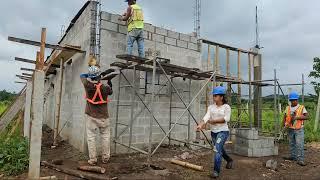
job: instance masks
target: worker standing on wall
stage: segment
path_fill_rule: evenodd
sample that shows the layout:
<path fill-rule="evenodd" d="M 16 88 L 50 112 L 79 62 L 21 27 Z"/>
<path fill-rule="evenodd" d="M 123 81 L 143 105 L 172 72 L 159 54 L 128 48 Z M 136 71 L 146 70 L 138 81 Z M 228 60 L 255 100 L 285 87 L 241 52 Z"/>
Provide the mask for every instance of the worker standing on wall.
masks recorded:
<path fill-rule="evenodd" d="M 288 157 L 284 157 L 284 159 L 293 161 L 297 161 L 297 164 L 304 166 L 307 164 L 304 161 L 304 120 L 308 120 L 308 113 L 304 106 L 299 104 L 298 101 L 299 97 L 298 93 L 294 92 L 289 93 L 289 98 L 290 104 L 286 109 L 283 120 L 284 128 L 288 128 L 289 143 L 290 149 L 290 156 Z"/>
<path fill-rule="evenodd" d="M 96 139 L 99 130 L 101 142 L 102 154 L 102 163 L 108 163 L 110 156 L 110 121 L 108 111 L 108 96 L 112 94 L 112 86 L 111 79 L 117 75 L 114 72 L 114 70 L 110 69 L 102 73 L 97 65 L 90 60 L 89 63 L 89 74 L 81 74 L 80 77 L 85 89 L 86 95 L 86 107 L 85 111 L 86 117 L 86 128 L 88 149 L 89 153 L 89 157 L 88 164 L 93 165 L 97 165 Z M 101 77 L 103 80 L 107 79 L 108 81 L 107 85 L 101 83 Z"/>
<path fill-rule="evenodd" d="M 216 152 L 214 158 L 214 167 L 213 174 L 211 174 L 211 177 L 218 178 L 221 170 L 222 158 L 224 158 L 227 162 L 226 169 L 232 169 L 233 159 L 225 152 L 224 145 L 228 138 L 229 134 L 228 122 L 230 121 L 231 113 L 231 107 L 227 104 L 225 96 L 226 92 L 224 87 L 219 86 L 214 88 L 212 92 L 213 96 L 214 104 L 209 106 L 206 114 L 202 120 L 197 127 L 197 131 L 198 130 L 204 129 L 207 123 L 211 125 L 211 132 L 212 140 Z"/>
<path fill-rule="evenodd" d="M 138 5 L 136 4 L 136 0 L 127 0 L 124 2 L 128 2 L 128 7 L 126 13 L 125 13 L 118 19 L 123 21 L 127 21 L 128 30 L 127 43 L 127 53 L 132 56 L 133 46 L 134 42 L 137 41 L 139 57 L 144 57 L 144 37 L 143 33 L 144 25 L 144 18 L 142 8 Z"/>

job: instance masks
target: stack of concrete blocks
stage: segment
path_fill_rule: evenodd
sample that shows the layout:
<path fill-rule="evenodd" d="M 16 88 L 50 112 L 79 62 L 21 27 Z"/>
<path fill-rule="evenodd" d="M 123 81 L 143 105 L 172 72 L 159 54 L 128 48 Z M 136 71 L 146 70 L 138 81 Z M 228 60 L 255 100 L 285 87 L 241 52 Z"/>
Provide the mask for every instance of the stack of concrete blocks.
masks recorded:
<path fill-rule="evenodd" d="M 236 131 L 236 136 L 234 150 L 236 154 L 249 157 L 260 157 L 278 155 L 278 146 L 275 145 L 275 139 L 272 137 L 267 137 L 259 136 L 258 132 L 259 131 L 253 128 L 252 129 L 248 128 L 238 128 Z"/>
<path fill-rule="evenodd" d="M 82 84 L 80 80 L 79 75 L 87 72 L 87 63 L 95 34 L 91 31 L 96 28 L 94 24 L 96 16 L 91 12 L 96 10 L 96 1 L 90 1 L 78 14 L 71 24 L 66 34 L 60 42 L 62 45 L 67 44 L 81 47 L 86 53 L 78 53 L 71 57 L 72 63 L 68 63 L 64 64 L 64 72 L 62 90 L 61 115 L 59 130 L 61 137 L 82 152 L 86 152 L 87 148 L 86 139 L 85 120 L 86 120 L 84 112 L 86 103 L 84 97 L 85 92 Z M 175 32 L 148 24 L 146 22 L 144 31 L 145 41 L 145 51 L 159 51 L 161 57 L 171 59 L 170 63 L 187 67 L 201 69 L 201 54 L 197 39 L 191 35 Z M 101 17 L 101 25 L 100 34 L 101 42 L 100 65 L 102 70 L 110 68 L 110 64 L 119 60 L 115 56 L 121 54 L 126 54 L 127 39 L 126 39 L 127 29 L 124 22 L 118 21 L 118 15 L 102 12 Z M 131 104 L 131 98 L 134 98 L 134 115 L 137 117 L 133 124 L 132 146 L 143 148 L 148 145 L 149 139 L 149 121 L 151 117 L 137 97 L 133 96 L 131 88 L 126 87 L 121 89 L 119 104 Z M 53 129 L 55 122 L 55 112 L 57 99 L 59 95 L 59 73 L 62 71 L 57 67 L 57 73 L 48 76 L 45 83 L 46 99 L 44 106 L 44 122 Z M 169 105 L 168 83 L 160 92 L 161 96 L 156 96 L 153 108 L 155 112 L 155 116 L 166 132 L 169 130 Z M 112 80 L 114 92 L 110 98 L 109 109 L 112 133 L 113 138 L 115 134 L 116 102 L 118 93 L 118 87 L 119 77 Z M 184 126 L 177 125 L 172 132 L 172 137 L 177 139 L 186 140 L 188 129 Z M 129 124 L 130 120 L 130 107 L 121 106 L 119 110 L 119 123 Z M 165 135 L 153 120 L 153 134 L 152 139 L 154 143 L 159 142 Z M 199 120 L 203 114 L 200 113 L 200 99 L 197 99 L 190 109 L 193 113 L 196 119 Z M 180 92 L 187 90 L 188 80 L 184 81 L 180 78 L 174 80 Z M 137 72 L 136 84 L 137 89 L 145 87 L 145 80 L 140 78 L 144 72 Z M 200 90 L 200 82 L 194 80 L 191 85 L 191 98 Z M 129 138 L 129 131 L 127 131 L 117 140 L 122 143 L 128 144 Z M 183 111 L 183 109 L 173 109 L 172 116 L 173 123 Z M 179 107 L 184 107 L 176 95 L 172 99 L 172 106 Z M 142 89 L 141 96 L 145 103 L 150 105 L 151 95 L 144 94 Z M 195 124 L 191 118 L 190 136 L 193 140 L 195 136 L 194 128 Z M 133 78 L 133 72 L 130 70 L 123 70 L 130 82 Z M 189 114 L 185 113 L 179 123 L 187 124 Z M 118 152 L 129 152 L 120 145 L 116 147 Z M 160 80 L 163 85 L 166 81 L 162 74 Z M 127 82 L 122 78 L 120 85 L 127 85 Z M 187 103 L 187 93 L 184 93 L 184 99 Z M 137 48 L 135 44 L 134 51 L 137 56 Z M 119 131 L 126 127 L 119 125 Z M 147 91 L 150 92 L 151 88 L 148 84 Z M 156 91 L 161 87 L 157 86 Z M 113 145 L 111 151 L 114 152 Z"/>

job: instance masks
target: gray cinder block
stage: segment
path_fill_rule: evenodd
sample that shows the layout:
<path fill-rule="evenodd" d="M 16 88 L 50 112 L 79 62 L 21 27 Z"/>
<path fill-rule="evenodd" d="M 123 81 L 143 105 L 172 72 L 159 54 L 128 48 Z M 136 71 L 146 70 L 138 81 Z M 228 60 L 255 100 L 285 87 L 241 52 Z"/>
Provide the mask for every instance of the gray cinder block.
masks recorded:
<path fill-rule="evenodd" d="M 168 30 L 164 29 L 165 28 L 156 27 L 155 32 L 157 34 L 163 35 L 164 36 L 168 36 Z"/>
<path fill-rule="evenodd" d="M 165 37 L 165 43 L 167 44 L 176 46 L 177 44 L 177 40 L 173 38 Z"/>
<path fill-rule="evenodd" d="M 180 38 L 178 39 L 185 41 L 190 42 L 190 38 L 191 36 L 184 34 L 180 33 Z"/>
<path fill-rule="evenodd" d="M 186 41 L 178 40 L 177 41 L 177 46 L 180 47 L 184 48 L 188 48 L 188 43 Z"/>

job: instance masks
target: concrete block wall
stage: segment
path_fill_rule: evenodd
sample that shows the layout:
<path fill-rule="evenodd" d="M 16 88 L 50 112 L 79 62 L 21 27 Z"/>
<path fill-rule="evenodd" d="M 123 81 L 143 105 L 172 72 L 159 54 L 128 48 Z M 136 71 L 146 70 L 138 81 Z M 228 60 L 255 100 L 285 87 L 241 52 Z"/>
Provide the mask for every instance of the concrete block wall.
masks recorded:
<path fill-rule="evenodd" d="M 170 59 L 170 63 L 192 68 L 201 68 L 200 49 L 197 43 L 197 39 L 189 35 L 176 32 L 145 23 L 144 33 L 145 41 L 145 51 L 159 51 L 161 57 Z M 119 54 L 126 54 L 127 38 L 127 28 L 124 22 L 118 21 L 119 15 L 113 14 L 106 12 L 102 12 L 101 41 L 101 47 L 100 64 L 103 70 L 109 68 L 111 63 L 116 61 L 125 62 L 115 58 Z M 147 110 L 143 110 L 137 118 L 133 125 L 133 135 L 132 142 L 134 146 L 142 148 L 148 145 L 149 137 L 149 121 L 151 117 Z M 154 106 L 155 112 L 155 116 L 165 131 L 169 131 L 169 103 L 168 84 L 160 93 L 164 95 L 156 96 Z M 118 78 L 113 80 L 114 92 L 109 108 L 111 118 L 112 130 L 112 134 L 114 137 L 116 113 L 116 102 L 118 82 Z M 172 132 L 172 137 L 178 139 L 186 139 L 188 130 L 186 126 L 176 125 Z M 121 88 L 120 97 L 120 104 L 130 104 L 131 94 L 131 88 Z M 120 107 L 119 120 L 122 123 L 128 124 L 130 120 L 130 107 Z M 160 141 L 164 137 L 164 133 L 160 129 L 155 121 L 153 121 L 153 134 L 152 138 L 155 143 Z M 198 99 L 190 109 L 198 120 L 200 117 L 200 108 Z M 188 79 L 186 82 L 175 78 L 174 82 L 179 90 L 187 90 Z M 137 73 L 136 85 L 142 89 L 145 85 L 145 79 L 140 80 L 138 76 L 145 77 L 144 72 Z M 197 93 L 200 87 L 199 82 L 193 81 L 191 87 L 192 91 L 191 98 Z M 135 116 L 145 106 L 141 103 L 136 96 L 135 101 Z M 183 111 L 183 109 L 173 109 L 172 116 L 172 123 L 176 120 Z M 151 95 L 144 94 L 144 89 L 140 90 L 143 100 L 148 104 L 151 100 Z M 176 95 L 173 95 L 173 106 L 180 107 L 184 107 Z M 128 143 L 129 130 L 118 139 L 123 143 Z M 188 123 L 188 112 L 183 117 L 178 123 Z M 132 81 L 132 71 L 126 70 L 124 72 L 129 80 Z M 193 129 L 195 123 L 191 118 L 191 139 L 195 137 Z M 164 83 L 167 81 L 163 75 L 160 78 L 160 83 Z M 117 146 L 117 150 L 127 152 L 126 148 L 121 148 L 121 146 Z M 147 85 L 147 92 L 151 92 L 152 90 L 150 85 Z M 137 48 L 135 43 L 134 48 L 134 52 L 137 56 Z M 187 93 L 182 95 L 187 103 Z M 122 77 L 121 85 L 127 84 Z M 151 83 L 152 78 L 150 73 L 148 79 Z M 158 86 L 157 85 L 156 90 L 162 87 Z M 119 126 L 119 132 L 123 126 Z"/>
<path fill-rule="evenodd" d="M 185 34 L 169 30 L 159 27 L 154 26 L 148 23 L 145 23 L 144 33 L 145 41 L 145 51 L 148 51 L 148 49 L 160 51 L 161 57 L 171 59 L 171 63 L 194 68 L 194 67 L 199 68 L 201 67 L 200 54 L 200 47 L 196 38 L 190 35 Z M 102 24 L 101 29 L 102 29 L 101 36 L 102 41 L 101 58 L 101 63 L 107 66 L 111 62 L 117 61 L 117 59 L 113 56 L 115 52 L 120 53 L 125 53 L 127 41 L 126 42 L 127 28 L 124 21 L 118 21 L 119 15 L 106 12 L 102 12 L 101 19 Z M 134 51 L 137 56 L 137 48 L 135 44 Z M 113 45 L 111 49 L 107 44 Z M 109 41 L 104 41 L 105 39 L 109 39 Z"/>
<path fill-rule="evenodd" d="M 87 72 L 87 60 L 89 56 L 92 25 L 93 18 L 91 10 L 95 8 L 95 3 L 91 2 L 82 13 L 60 43 L 78 46 L 88 53 L 82 54 L 78 53 L 72 57 L 72 64 L 64 64 L 64 73 L 62 89 L 61 116 L 59 130 L 63 129 L 60 135 L 72 145 L 81 151 L 86 152 L 87 149 L 84 112 L 86 103 L 83 97 L 85 93 L 79 77 L 81 73 Z M 201 68 L 201 53 L 195 37 L 154 26 L 146 23 L 144 32 L 145 40 L 145 50 L 159 51 L 161 57 L 170 59 L 172 64 L 180 65 L 192 68 Z M 124 22 L 118 22 L 118 15 L 102 12 L 101 41 L 100 65 L 102 70 L 109 68 L 111 63 L 117 61 L 116 55 L 126 53 L 126 33 L 127 29 Z M 141 102 L 135 97 L 135 107 L 134 112 L 137 117 L 133 125 L 133 137 L 132 141 L 134 146 L 144 148 L 148 144 L 148 140 L 150 115 Z M 60 70 L 58 67 L 56 75 L 49 75 L 45 85 L 48 89 L 51 83 L 55 85 L 48 93 L 44 108 L 45 122 L 49 127 L 54 128 L 55 118 L 56 99 L 58 96 L 58 79 Z M 162 95 L 156 97 L 154 102 L 155 116 L 165 131 L 169 131 L 169 105 L 168 86 L 161 91 Z M 119 77 L 113 79 L 114 93 L 110 98 L 109 109 L 112 133 L 112 137 L 114 137 L 115 128 L 116 106 L 116 101 Z M 183 140 L 187 137 L 188 129 L 183 126 L 177 125 L 172 132 L 172 137 Z M 122 88 L 120 94 L 120 104 L 130 104 L 132 96 L 132 90 L 129 88 Z M 128 125 L 130 118 L 131 107 L 120 107 L 119 121 Z M 155 121 L 153 121 L 153 134 L 152 138 L 154 143 L 158 142 L 164 137 L 164 133 L 160 129 Z M 198 121 L 203 115 L 200 111 L 200 99 L 197 99 L 190 109 L 193 113 Z M 179 91 L 187 90 L 188 81 L 175 79 L 174 83 L 176 84 Z M 191 87 L 191 98 L 200 90 L 200 86 L 199 82 L 193 81 Z M 144 77 L 144 72 L 137 72 L 136 87 L 144 87 L 145 80 L 141 80 L 139 77 Z M 184 110 L 182 109 L 173 109 L 172 116 L 172 123 L 176 120 Z M 119 139 L 121 143 L 128 143 L 129 131 L 126 131 Z M 175 94 L 172 106 L 183 107 L 183 105 Z M 195 124 L 192 118 L 191 120 L 190 135 L 193 140 L 195 136 L 194 128 Z M 142 93 L 141 96 L 146 104 L 150 104 L 151 97 Z M 183 117 L 178 123 L 188 123 L 188 112 Z M 131 70 L 125 72 L 127 78 L 132 81 L 133 73 Z M 119 152 L 127 152 L 126 148 L 118 146 Z M 182 96 L 187 103 L 187 97 L 185 92 Z M 123 80 L 119 83 L 122 85 L 128 84 Z M 165 82 L 165 77 L 161 76 L 161 81 Z M 134 52 L 137 54 L 137 48 L 135 44 Z M 119 132 L 124 127 L 119 125 Z"/>
<path fill-rule="evenodd" d="M 90 46 L 92 39 L 92 23 L 94 19 L 92 15 L 92 10 L 96 9 L 96 2 L 91 2 L 82 13 L 60 43 L 78 46 L 88 53 L 82 54 L 77 54 L 72 57 L 72 64 L 65 64 L 62 94 L 61 120 L 59 130 L 63 129 L 60 135 L 72 145 L 81 151 L 86 151 L 85 120 L 84 112 L 85 108 L 84 91 L 82 84 L 79 78 L 79 74 L 87 71 L 87 61 L 91 47 Z M 170 63 L 192 68 L 196 68 L 203 69 L 201 62 L 201 46 L 196 38 L 190 35 L 172 31 L 145 23 L 144 35 L 145 39 L 145 51 L 158 51 L 161 57 L 171 59 Z M 116 59 L 116 55 L 126 53 L 127 39 L 126 41 L 127 28 L 124 22 L 118 21 L 119 15 L 103 12 L 101 13 L 101 46 L 100 63 L 102 70 L 109 68 L 112 62 L 121 61 Z M 262 145 L 269 140 L 262 140 L 258 137 L 256 132 L 245 130 L 238 130 L 237 144 L 245 144 L 245 146 L 236 146 L 235 149 L 243 154 L 253 156 L 257 154 L 261 155 L 276 154 L 277 150 L 277 146 L 271 147 L 266 147 Z M 145 147 L 148 143 L 149 121 L 151 117 L 140 101 L 135 96 L 135 108 L 134 112 L 137 117 L 133 125 L 133 145 L 139 147 Z M 57 75 L 50 75 L 45 85 L 48 89 L 52 82 L 55 86 L 49 92 L 44 107 L 44 121 L 49 127 L 54 128 L 54 111 L 56 102 L 58 82 L 57 80 L 60 72 L 58 68 Z M 162 127 L 168 132 L 169 126 L 169 105 L 168 84 L 161 92 L 162 95 L 156 97 L 154 102 L 155 115 Z M 116 109 L 116 98 L 118 94 L 117 90 L 119 78 L 118 77 L 113 80 L 114 88 L 114 93 L 110 98 L 109 111 L 112 128 L 112 136 L 114 138 Z M 200 103 L 201 99 L 199 97 L 190 108 L 197 120 L 201 119 L 205 113 L 205 105 Z M 186 139 L 188 129 L 178 124 L 172 132 L 172 137 L 179 139 Z M 122 88 L 120 95 L 120 104 L 130 104 L 132 96 L 130 88 Z M 130 114 L 130 107 L 121 107 L 119 115 L 119 122 L 125 123 L 129 124 Z M 159 142 L 164 135 L 155 122 L 153 122 L 153 142 Z M 183 80 L 175 79 L 175 83 L 179 92 L 186 90 L 188 82 Z M 192 81 L 191 92 L 191 98 L 202 88 L 200 82 Z M 145 77 L 144 72 L 138 72 L 136 76 L 137 88 L 144 87 L 145 80 L 138 77 Z M 175 108 L 172 114 L 172 123 L 176 120 L 184 110 Z M 144 89 L 140 89 L 141 95 L 146 104 L 151 103 L 150 95 L 143 94 Z M 119 142 L 128 143 L 129 132 L 128 131 L 119 138 Z M 175 94 L 172 106 L 183 107 L 183 105 Z M 191 140 L 196 136 L 193 130 L 195 124 L 191 117 Z M 188 113 L 186 113 L 178 123 L 188 123 Z M 131 81 L 133 76 L 133 72 L 125 71 L 127 78 Z M 165 78 L 160 75 L 161 83 L 165 82 Z M 185 92 L 183 96 L 186 103 L 188 99 Z M 127 152 L 127 148 L 121 148 L 120 152 Z M 134 50 L 135 55 L 137 55 L 137 48 L 135 43 Z M 122 78 L 121 85 L 127 84 Z M 149 93 L 151 87 L 147 86 Z M 261 144 L 261 148 L 254 148 L 255 146 L 260 147 Z"/>
<path fill-rule="evenodd" d="M 51 75 L 47 78 L 50 78 L 45 81 L 45 89 L 47 92 L 46 97 L 45 95 L 44 108 L 44 123 L 42 124 L 45 124 L 51 128 L 55 127 L 54 126 L 54 121 L 55 103 L 55 91 L 54 84 L 56 84 L 55 81 L 56 79 L 54 75 Z M 51 84 L 53 84 L 53 87 L 50 88 Z"/>
<path fill-rule="evenodd" d="M 91 1 L 68 32 L 61 41 L 61 45 L 68 44 L 68 45 L 81 46 L 82 51 L 83 49 L 87 53 L 79 53 L 70 58 L 72 60 L 72 64 L 65 64 L 62 93 L 61 112 L 61 116 L 59 126 L 59 131 L 62 130 L 60 135 L 72 145 L 81 151 L 86 152 L 87 148 L 86 142 L 85 119 L 84 113 L 85 107 L 85 102 L 83 99 L 85 92 L 79 77 L 81 73 L 87 72 L 87 60 L 89 59 L 92 22 L 94 18 L 91 10 L 95 8 L 97 2 Z M 46 83 L 46 86 L 53 82 L 55 88 L 52 89 L 45 104 L 45 108 L 44 110 L 46 123 L 50 128 L 54 129 L 55 118 L 54 110 L 56 107 L 56 98 L 58 95 L 58 79 L 60 71 L 58 67 L 56 75 L 50 75 Z"/>
<path fill-rule="evenodd" d="M 244 128 L 240 128 L 236 130 L 236 134 L 234 150 L 236 154 L 237 154 L 250 157 L 258 157 L 269 156 L 278 155 L 278 146 L 275 145 L 275 139 L 272 137 L 267 137 L 259 136 L 258 134 L 258 130 L 254 129 Z"/>

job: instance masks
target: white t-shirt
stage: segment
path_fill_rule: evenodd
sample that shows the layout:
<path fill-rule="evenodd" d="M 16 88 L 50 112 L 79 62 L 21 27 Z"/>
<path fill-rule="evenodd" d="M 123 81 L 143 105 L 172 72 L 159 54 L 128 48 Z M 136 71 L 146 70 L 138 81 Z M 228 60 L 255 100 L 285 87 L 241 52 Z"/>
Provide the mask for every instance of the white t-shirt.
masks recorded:
<path fill-rule="evenodd" d="M 211 125 L 211 131 L 215 132 L 215 133 L 223 131 L 229 131 L 228 124 L 226 124 L 230 121 L 231 113 L 231 107 L 227 104 L 221 105 L 223 106 L 218 106 L 215 104 L 209 106 L 206 114 L 203 119 L 206 124 L 209 120 L 221 119 L 219 118 L 224 118 L 225 122 L 226 123 L 221 123 L 213 125 L 209 124 Z"/>
<path fill-rule="evenodd" d="M 301 104 L 297 104 L 297 105 L 293 107 L 291 105 L 290 108 L 290 112 L 292 115 L 295 111 L 296 113 L 296 111 L 300 105 Z M 304 106 L 302 113 L 302 114 L 306 114 L 307 112 L 306 108 Z M 284 112 L 287 113 L 287 112 L 288 111 Z"/>

